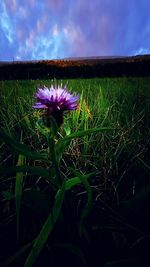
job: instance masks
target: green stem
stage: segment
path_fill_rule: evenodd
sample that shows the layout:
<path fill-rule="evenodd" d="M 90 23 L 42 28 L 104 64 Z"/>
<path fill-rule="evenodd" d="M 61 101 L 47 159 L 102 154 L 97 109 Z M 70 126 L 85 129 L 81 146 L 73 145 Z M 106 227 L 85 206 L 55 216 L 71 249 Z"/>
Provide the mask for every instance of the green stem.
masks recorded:
<path fill-rule="evenodd" d="M 49 150 L 49 154 L 51 158 L 54 169 L 55 170 L 56 178 L 58 186 L 61 186 L 62 184 L 61 174 L 60 171 L 59 166 L 56 155 L 55 147 L 55 143 L 54 139 L 49 136 L 48 139 Z"/>

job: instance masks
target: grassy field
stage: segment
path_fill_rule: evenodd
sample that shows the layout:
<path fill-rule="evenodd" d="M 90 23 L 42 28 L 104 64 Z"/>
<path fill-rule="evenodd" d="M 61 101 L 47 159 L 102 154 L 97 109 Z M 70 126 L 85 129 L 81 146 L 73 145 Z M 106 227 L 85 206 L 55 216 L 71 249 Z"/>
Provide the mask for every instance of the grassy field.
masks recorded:
<path fill-rule="evenodd" d="M 19 142 L 29 147 L 36 152 L 47 153 L 48 146 L 45 136 L 41 134 L 36 122 L 40 114 L 31 107 L 34 102 L 33 96 L 38 85 L 50 86 L 52 81 L 29 80 L 25 81 L 0 81 L 0 121 L 1 131 L 5 130 L 6 136 L 1 135 L 0 152 L 1 173 L 0 184 L 1 193 L 0 200 L 0 240 L 2 248 L 0 258 L 1 266 L 33 266 L 34 261 L 36 266 L 57 266 L 62 262 L 67 266 L 104 266 L 108 262 L 122 260 L 128 261 L 127 266 L 143 266 L 149 257 L 148 248 L 150 244 L 150 213 L 149 209 L 150 199 L 150 178 L 149 174 L 150 166 L 149 154 L 150 138 L 150 78 L 124 78 L 81 79 L 62 81 L 65 86 L 67 82 L 68 90 L 80 94 L 79 106 L 77 110 L 65 115 L 63 124 L 59 130 L 55 143 L 60 139 L 61 144 L 67 144 L 59 163 L 59 168 L 62 178 L 67 181 L 65 186 L 72 189 L 66 191 L 63 196 L 63 187 L 57 187 L 55 171 L 48 166 L 53 162 L 43 161 L 39 158 L 27 157 L 27 150 L 23 153 L 16 147 Z M 98 129 L 84 136 L 80 134 L 71 139 L 69 145 L 62 139 L 77 132 L 86 131 L 94 128 Z M 38 236 L 42 228 L 47 238 L 43 239 Z M 80 180 L 74 185 L 69 186 L 69 181 L 75 181 Z M 46 220 L 51 229 L 44 227 Z M 125 266 L 117 263 L 109 266 Z M 37 252 L 33 255 L 32 244 Z M 44 172 L 44 170 L 49 170 L 49 176 Z M 90 173 L 88 180 L 84 177 Z M 53 214 L 54 218 L 50 219 L 49 215 Z M 17 169 L 16 165 L 23 168 Z M 41 172 L 38 168 L 42 168 Z M 138 265 L 142 261 L 142 265 Z"/>

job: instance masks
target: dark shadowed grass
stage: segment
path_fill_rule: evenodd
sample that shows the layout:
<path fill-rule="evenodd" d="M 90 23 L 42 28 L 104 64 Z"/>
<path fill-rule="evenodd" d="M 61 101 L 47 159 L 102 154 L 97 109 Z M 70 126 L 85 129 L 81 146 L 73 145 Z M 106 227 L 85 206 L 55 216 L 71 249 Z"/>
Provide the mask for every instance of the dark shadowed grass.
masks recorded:
<path fill-rule="evenodd" d="M 92 257 L 95 257 L 95 263 L 99 253 L 97 247 L 101 247 L 102 254 L 101 258 L 102 262 L 119 257 L 117 251 L 122 243 L 123 249 L 127 252 L 127 242 L 131 248 L 139 239 L 149 235 L 148 218 L 149 211 L 143 212 L 143 206 L 148 205 L 150 188 L 149 183 L 149 165 L 150 125 L 149 121 L 150 109 L 150 78 L 113 78 L 109 79 L 95 79 L 63 81 L 63 85 L 67 82 L 69 90 L 80 94 L 79 109 L 69 114 L 65 114 L 64 123 L 59 132 L 59 138 L 77 131 L 88 130 L 92 128 L 110 127 L 115 129 L 109 132 L 95 132 L 86 136 L 72 139 L 60 162 L 61 175 L 69 182 L 75 169 L 79 177 L 87 173 L 94 173 L 87 183 L 83 182 L 66 194 L 66 198 L 60 220 L 50 237 L 39 261 L 42 267 L 42 260 L 45 256 L 52 262 L 57 262 L 57 253 L 62 257 L 63 251 L 69 251 L 70 255 L 76 255 L 82 267 L 88 259 L 92 267 Z M 0 231 L 4 245 L 4 254 L 2 259 L 10 256 L 14 253 L 24 253 L 24 246 L 28 248 L 39 232 L 54 202 L 54 194 L 56 185 L 52 172 L 49 179 L 47 172 L 48 164 L 40 160 L 22 159 L 20 155 L 13 155 L 10 147 L 0 142 L 0 162 L 3 167 L 13 167 L 22 165 L 22 160 L 27 163 L 26 171 L 1 173 L 0 185 L 1 189 L 1 211 L 2 225 Z M 37 151 L 44 153 L 47 149 L 47 143 L 37 127 L 36 122 L 40 111 L 33 110 L 32 105 L 34 101 L 33 96 L 37 85 L 43 85 L 50 86 L 52 81 L 30 81 L 10 81 L 0 82 L 0 126 L 5 129 L 10 136 Z M 8 244 L 12 231 L 16 231 L 14 245 Z M 34 173 L 34 167 L 43 167 L 43 172 Z M 2 234 L 4 225 L 8 225 L 3 233 L 9 229 L 7 238 Z M 113 246 L 114 256 L 110 252 Z M 29 253 L 23 254 L 25 259 Z M 16 214 L 18 219 L 15 224 Z M 91 251 L 86 253 L 86 249 Z M 101 238 L 97 239 L 99 234 Z M 22 262 L 17 254 L 18 259 Z"/>

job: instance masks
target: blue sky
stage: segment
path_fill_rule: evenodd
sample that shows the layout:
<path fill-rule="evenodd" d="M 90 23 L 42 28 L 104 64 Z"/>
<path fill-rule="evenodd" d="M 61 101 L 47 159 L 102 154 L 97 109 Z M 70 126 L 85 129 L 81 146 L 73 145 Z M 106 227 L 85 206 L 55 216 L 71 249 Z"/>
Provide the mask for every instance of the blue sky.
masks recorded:
<path fill-rule="evenodd" d="M 108 56 L 146 54 L 150 53 L 150 0 L 60 0 L 0 0 L 0 60 L 28 60 L 51 59 L 59 59 L 67 57 Z"/>

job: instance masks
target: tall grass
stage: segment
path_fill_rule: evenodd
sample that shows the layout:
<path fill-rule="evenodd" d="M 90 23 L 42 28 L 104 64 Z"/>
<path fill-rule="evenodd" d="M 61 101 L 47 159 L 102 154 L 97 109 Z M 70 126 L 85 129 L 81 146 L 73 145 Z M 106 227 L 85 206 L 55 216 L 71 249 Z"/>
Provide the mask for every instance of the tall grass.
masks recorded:
<path fill-rule="evenodd" d="M 123 203 L 127 203 L 135 194 L 142 185 L 148 182 L 149 164 L 150 125 L 149 121 L 150 109 L 150 78 L 118 78 L 104 79 L 99 79 L 76 80 L 62 81 L 64 85 L 67 83 L 69 90 L 80 94 L 79 106 L 77 110 L 65 115 L 64 123 L 59 132 L 59 138 L 79 131 L 86 130 L 93 128 L 112 127 L 114 130 L 110 132 L 98 132 L 92 133 L 83 137 L 73 138 L 68 148 L 66 149 L 60 162 L 60 168 L 62 175 L 68 182 L 67 187 L 71 188 L 69 180 L 73 172 L 76 177 L 75 182 L 81 179 L 83 184 L 72 190 L 73 197 L 74 201 L 69 203 L 67 209 L 65 204 L 65 211 L 69 209 L 70 217 L 66 223 L 69 228 L 69 221 L 74 225 L 74 215 L 77 224 L 80 213 L 80 219 L 79 231 L 88 241 L 88 233 L 81 222 L 87 217 L 89 210 L 92 212 L 92 197 L 94 206 L 98 203 L 101 209 L 102 204 L 104 210 L 111 210 L 114 206 L 118 206 Z M 34 161 L 28 158 L 26 170 L 32 166 L 42 166 L 43 170 L 40 175 L 28 175 L 18 171 L 15 175 L 6 173 L 2 173 L 0 178 L 1 194 L 1 200 L 5 209 L 9 202 L 10 209 L 5 216 L 10 223 L 14 215 L 14 206 L 16 205 L 17 224 L 17 238 L 26 248 L 30 247 L 32 235 L 32 240 L 36 237 L 39 232 L 48 213 L 54 202 L 54 192 L 56 184 L 53 177 L 53 169 L 50 174 L 51 179 L 48 178 L 47 172 L 48 164 L 38 159 Z M 28 81 L 10 81 L 0 82 L 0 126 L 5 129 L 10 136 L 19 141 L 21 136 L 22 143 L 29 145 L 33 150 L 45 152 L 47 149 L 46 139 L 41 135 L 36 123 L 39 113 L 31 108 L 34 101 L 33 96 L 36 90 L 36 86 L 41 85 L 51 86 L 52 81 L 34 81 L 30 80 Z M 2 141 L 0 144 L 0 162 L 3 167 L 16 166 L 22 166 L 24 159 L 21 155 L 17 156 L 12 154 L 10 149 Z M 53 226 L 53 221 L 50 215 L 45 224 L 47 237 Z M 25 228 L 23 224 L 24 212 L 31 216 L 34 214 L 33 219 L 30 219 Z M 84 258 L 80 250 L 73 246 L 75 252 L 81 260 L 85 264 Z M 86 173 L 94 173 L 89 182 L 85 181 L 82 177 Z M 26 264 L 31 264 L 33 255 L 32 250 Z M 39 249 L 38 245 L 41 239 L 37 239 L 34 245 L 34 247 Z M 54 205 L 55 217 L 55 222 L 58 215 L 55 207 L 56 202 Z M 58 194 L 58 201 L 62 204 L 62 196 Z M 24 251 L 23 247 L 18 253 L 16 257 Z M 29 211 L 24 210 L 23 206 L 29 207 Z M 71 249 L 72 245 L 66 245 L 63 246 Z M 15 194 L 15 205 L 12 200 Z M 63 186 L 60 192 L 64 194 Z M 41 217 L 36 216 L 40 211 Z M 61 222 L 65 219 L 61 215 Z M 103 227 L 107 227 L 107 223 L 104 223 Z M 47 241 L 45 237 L 43 244 Z M 14 251 L 10 249 L 11 255 Z M 46 177 L 44 181 L 42 175 Z M 132 228 L 129 224 L 127 228 Z M 85 196 L 87 192 L 87 201 Z M 47 247 L 48 250 L 52 248 Z"/>
<path fill-rule="evenodd" d="M 77 139 L 73 140 L 63 160 L 62 168 L 68 172 L 66 168 L 68 161 L 80 168 L 83 172 L 87 169 L 98 169 L 101 177 L 101 181 L 105 180 L 116 181 L 122 177 L 123 173 L 127 171 L 129 161 L 134 158 L 136 161 L 139 156 L 146 164 L 144 156 L 148 147 L 149 121 L 149 116 L 150 78 L 126 78 L 114 79 L 109 79 L 73 80 L 63 81 L 63 85 L 67 83 L 70 90 L 80 94 L 80 99 L 79 108 L 75 111 L 66 116 L 64 124 L 59 135 L 63 135 L 65 131 L 71 133 L 81 130 L 86 130 L 95 127 L 103 127 L 107 126 L 116 128 L 115 133 L 92 134 L 81 139 Z M 22 131 L 24 142 L 31 145 L 34 149 L 44 149 L 46 144 L 36 128 L 35 123 L 39 112 L 32 109 L 33 97 L 37 84 L 50 86 L 52 81 L 31 81 L 6 81 L 0 83 L 1 105 L 0 114 L 0 124 L 6 128 L 9 134 L 19 139 Z M 4 144 L 1 144 L 1 150 L 2 160 L 7 164 L 7 157 L 4 151 Z M 123 160 L 123 154 L 127 154 Z"/>

